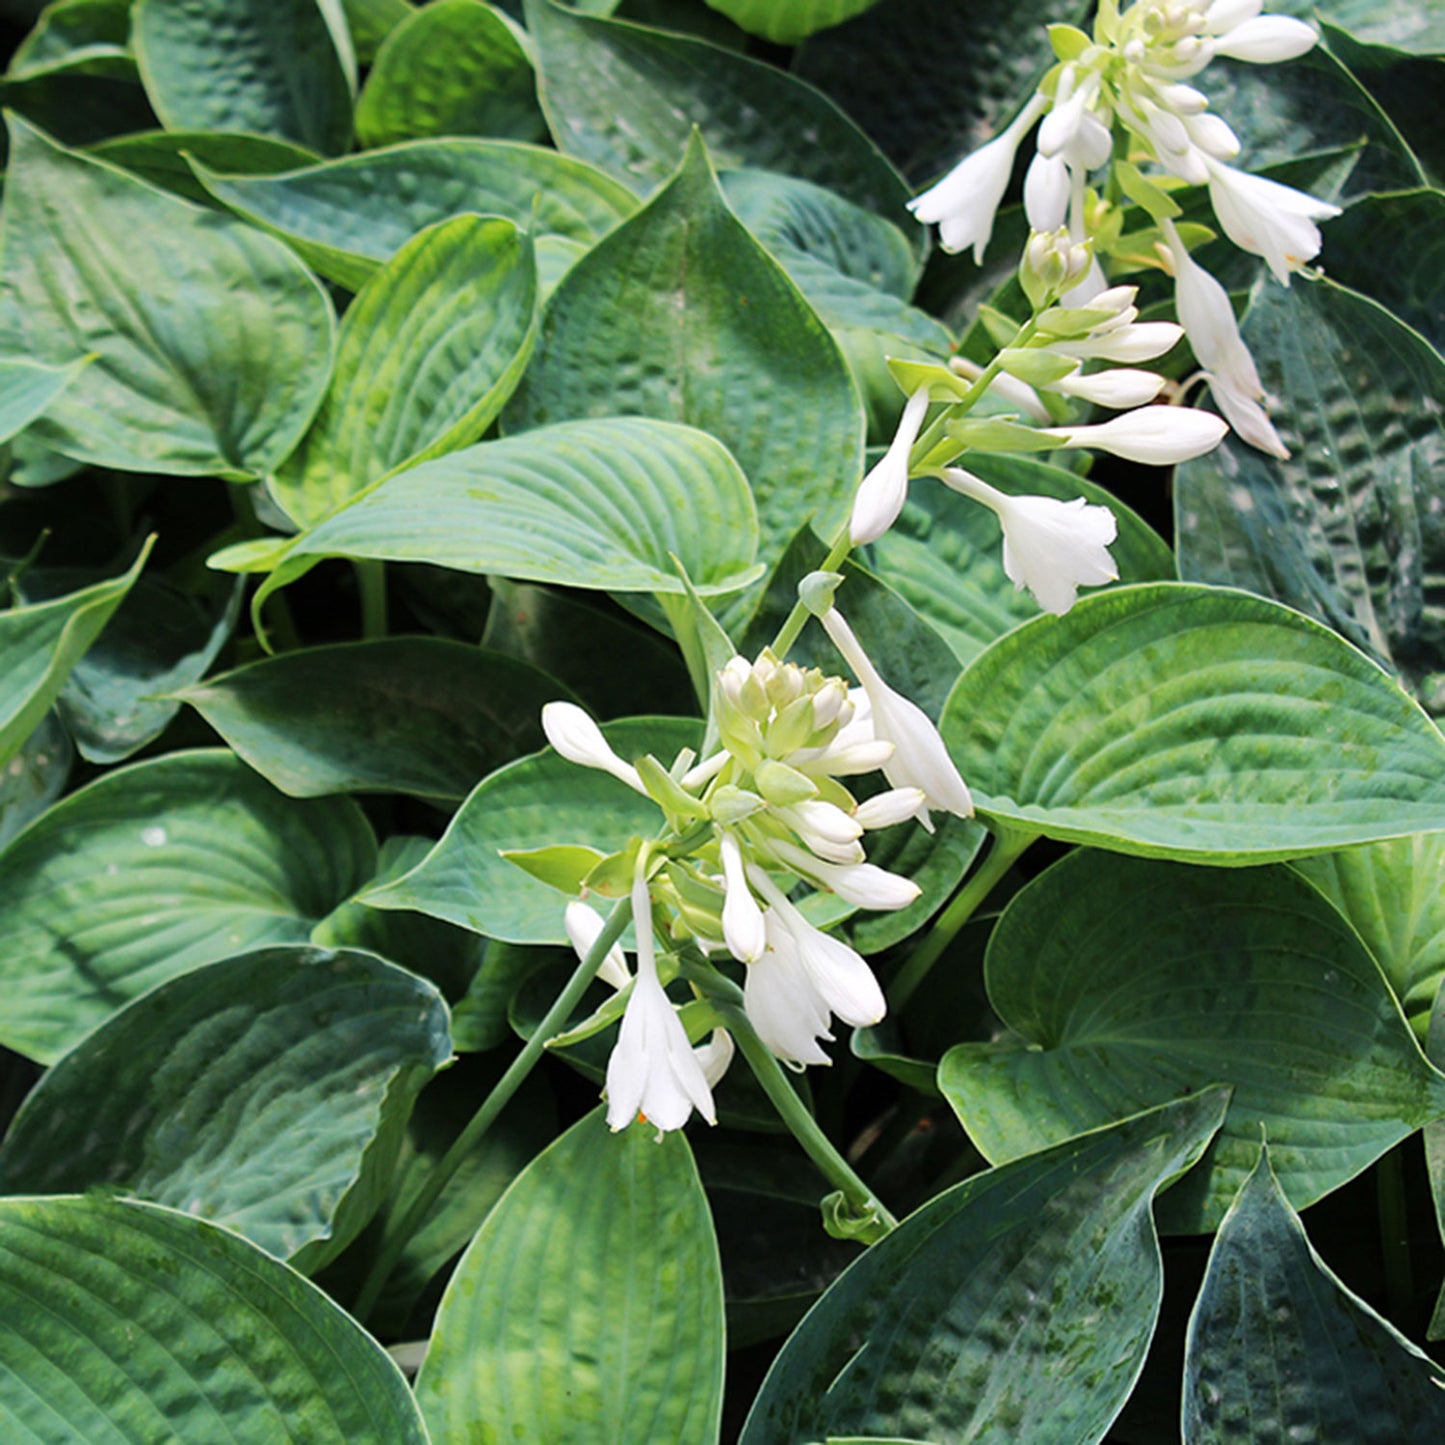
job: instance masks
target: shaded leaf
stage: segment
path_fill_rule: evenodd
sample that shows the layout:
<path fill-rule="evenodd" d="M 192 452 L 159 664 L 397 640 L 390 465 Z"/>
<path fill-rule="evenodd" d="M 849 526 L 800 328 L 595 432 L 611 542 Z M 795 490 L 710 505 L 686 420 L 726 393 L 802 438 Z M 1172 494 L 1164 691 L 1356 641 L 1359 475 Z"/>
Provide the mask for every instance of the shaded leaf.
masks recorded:
<path fill-rule="evenodd" d="M 315 154 L 291 143 L 273 138 L 232 132 L 150 131 L 114 137 L 91 147 L 91 153 L 183 198 L 213 207 L 217 203 L 197 179 L 191 164 L 192 159 L 215 170 L 250 175 L 267 175 L 310 165 L 317 160 Z"/>

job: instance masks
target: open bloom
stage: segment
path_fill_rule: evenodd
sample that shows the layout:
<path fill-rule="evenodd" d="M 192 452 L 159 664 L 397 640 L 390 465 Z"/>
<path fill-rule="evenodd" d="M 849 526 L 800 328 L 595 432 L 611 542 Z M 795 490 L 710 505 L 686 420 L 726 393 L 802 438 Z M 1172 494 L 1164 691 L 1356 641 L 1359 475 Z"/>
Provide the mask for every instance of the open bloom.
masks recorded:
<path fill-rule="evenodd" d="M 1117 537 L 1117 522 L 1109 508 L 1086 503 L 1082 497 L 1066 501 L 1039 495 L 1011 496 L 959 468 L 947 468 L 939 474 L 949 487 L 990 507 L 998 516 L 1003 530 L 1003 563 L 1006 574 L 1020 591 L 1026 587 L 1045 610 L 1062 616 L 1073 606 L 1080 585 L 1096 585 L 1116 579 L 1119 574 L 1107 547 Z"/>
<path fill-rule="evenodd" d="M 608 1126 L 615 1131 L 628 1126 L 640 1114 L 662 1131 L 681 1128 L 694 1108 L 712 1124 L 717 1120 L 706 1072 L 660 982 L 655 961 L 650 899 L 646 881 L 638 878 L 632 891 L 634 925 L 638 941 L 637 975 L 608 1065 L 606 1080 Z"/>
<path fill-rule="evenodd" d="M 850 525 L 851 540 L 856 545 L 872 542 L 885 533 L 897 519 L 906 499 L 909 474 L 909 458 L 927 410 L 929 388 L 925 386 L 915 391 L 908 401 L 893 440 L 885 454 L 863 479 L 855 498 Z"/>
<path fill-rule="evenodd" d="M 1049 101 L 1037 93 L 1008 127 L 995 138 L 965 158 L 940 181 L 908 204 L 921 223 L 938 223 L 943 250 L 957 252 L 972 246 L 975 262 L 980 262 L 992 233 L 995 216 L 1011 178 L 1016 152 L 1026 133 L 1049 107 Z"/>
<path fill-rule="evenodd" d="M 1300 269 L 1318 254 L 1322 241 L 1316 221 L 1338 215 L 1340 208 L 1282 184 L 1211 160 L 1206 163 L 1211 204 L 1223 230 L 1237 246 L 1263 258 L 1277 279 L 1288 286 L 1292 272 Z"/>
<path fill-rule="evenodd" d="M 1261 404 L 1264 392 L 1255 364 L 1240 334 L 1229 297 L 1223 286 L 1190 256 L 1172 222 L 1166 219 L 1160 223 L 1172 257 L 1176 284 L 1176 308 L 1198 361 L 1208 374 L 1214 399 L 1237 434 L 1252 446 L 1282 459 L 1290 456 Z"/>
<path fill-rule="evenodd" d="M 915 704 L 895 691 L 882 679 L 849 626 L 835 607 L 820 618 L 826 631 L 859 680 L 869 700 L 874 737 L 894 744 L 893 756 L 884 764 L 884 773 L 894 788 L 917 788 L 925 796 L 917 816 L 931 829 L 928 811 L 932 807 L 967 818 L 973 811 L 971 796 L 930 718 Z"/>

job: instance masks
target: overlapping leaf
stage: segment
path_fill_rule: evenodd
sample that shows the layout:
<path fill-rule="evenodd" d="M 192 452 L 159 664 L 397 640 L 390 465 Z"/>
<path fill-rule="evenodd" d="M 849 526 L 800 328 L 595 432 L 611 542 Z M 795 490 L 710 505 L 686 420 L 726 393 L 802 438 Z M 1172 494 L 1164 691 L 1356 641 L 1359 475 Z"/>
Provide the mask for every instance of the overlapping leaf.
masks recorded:
<path fill-rule="evenodd" d="M 1261 1124 L 1269 1134 L 1285 1191 L 1301 1208 L 1346 1181 L 1445 1108 L 1445 1078 L 1427 1064 L 1374 960 L 1345 920 L 1290 868 L 1226 872 L 1084 850 L 1072 853 L 1020 892 L 1004 912 L 989 943 L 986 971 L 990 1001 L 1011 1032 L 997 1043 L 960 1044 L 943 1057 L 938 1083 L 988 1159 L 1006 1161 L 1213 1083 L 1231 1084 L 1234 1094 L 1220 1134 L 1198 1169 L 1162 1201 L 1168 1227 L 1190 1231 L 1215 1228 L 1257 1157 Z"/>
<path fill-rule="evenodd" d="M 940 726 L 981 813 L 1018 828 L 1131 853 L 1242 865 L 1445 828 L 1445 741 L 1426 715 L 1376 665 L 1330 631 L 1296 612 L 1242 592 L 1161 582 L 1111 590 L 1080 601 L 1065 618 L 1039 617 L 994 643 L 967 668 L 951 695 Z"/>

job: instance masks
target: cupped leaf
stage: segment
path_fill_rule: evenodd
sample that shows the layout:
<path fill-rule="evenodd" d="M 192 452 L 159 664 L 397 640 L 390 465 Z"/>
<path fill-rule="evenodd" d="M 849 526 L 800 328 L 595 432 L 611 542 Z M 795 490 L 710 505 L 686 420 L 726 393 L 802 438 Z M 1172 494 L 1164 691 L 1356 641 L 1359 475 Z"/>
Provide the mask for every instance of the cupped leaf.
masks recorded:
<path fill-rule="evenodd" d="M 274 482 L 276 498 L 294 520 L 304 527 L 333 511 L 382 475 L 478 441 L 521 377 L 535 338 L 537 277 L 532 245 L 510 220 L 464 215 L 429 227 L 411 239 L 363 286 L 342 319 L 332 383 L 308 434 Z"/>
<path fill-rule="evenodd" d="M 556 844 L 589 846 L 606 856 L 622 848 L 633 835 L 654 835 L 663 820 L 657 806 L 608 774 L 574 764 L 549 749 L 499 770 L 483 781 L 457 812 L 442 839 L 418 867 L 393 884 L 367 892 L 363 900 L 373 907 L 413 909 L 513 943 L 567 944 L 563 913 L 567 897 L 501 856 L 504 851 L 527 851 Z M 632 719 L 606 726 L 603 731 L 614 749 L 627 760 L 650 752 L 668 766 L 681 748 L 698 746 L 703 724 L 679 719 Z"/>
<path fill-rule="evenodd" d="M 1427 1034 L 1431 1009 L 1445 972 L 1445 835 L 1434 834 L 1396 839 L 1295 861 L 1291 865 L 1323 893 L 1353 926 L 1370 949 L 1422 1044 Z"/>
<path fill-rule="evenodd" d="M 994 512 L 928 478 L 911 484 L 908 500 L 897 523 L 866 552 L 873 569 L 937 630 L 962 664 L 971 661 L 981 650 L 1020 623 L 1041 614 L 1032 595 L 1017 588 L 1003 572 L 1000 523 Z M 969 470 L 1009 495 L 1040 495 L 1066 500 L 1082 496 L 1091 504 L 1108 506 L 1119 526 L 1118 540 L 1109 547 L 1123 583 L 1172 579 L 1175 570 L 1168 547 L 1140 517 L 1111 494 L 1074 473 L 1027 456 L 969 454 Z"/>
<path fill-rule="evenodd" d="M 565 696 L 567 691 L 534 667 L 501 654 L 439 638 L 388 638 L 291 651 L 216 677 L 181 694 L 249 765 L 294 798 L 358 791 L 402 792 L 443 801 L 460 800 L 490 771 L 543 744 L 539 718 L 544 703 Z"/>
<path fill-rule="evenodd" d="M 238 955 L 164 982 L 114 1015 L 54 1064 L 28 1097 L 0 1147 L 0 1190 L 10 1194 L 78 1193 L 99 1184 L 197 1215 L 234 1230 L 278 1258 L 314 1260 L 340 1249 L 374 1211 L 416 1092 L 450 1056 L 445 1005 L 431 984 L 370 954 L 286 946 Z"/>
<path fill-rule="evenodd" d="M 1445 1435 L 1445 1372 L 1339 1280 L 1316 1253 L 1270 1166 L 1271 1151 L 1264 1151 L 1222 1223 L 1189 1324 L 1182 1417 L 1184 1445 L 1218 1445 L 1241 1440 L 1295 1439 L 1337 1445 L 1369 1440 L 1429 1440 Z"/>
<path fill-rule="evenodd" d="M 9 1002 L 0 1030 L 0 1042 L 44 1063 L 51 1061 L 116 1009 L 158 982 L 264 943 L 304 942 L 311 926 L 374 874 L 376 845 L 364 816 L 348 799 L 298 802 L 284 797 L 229 753 L 209 750 L 175 753 L 105 774 L 46 813 L 0 854 L 0 907 L 7 919 L 8 941 L 0 967 Z"/>
<path fill-rule="evenodd" d="M 1423 712 L 1376 665 L 1325 627 L 1276 603 L 1231 590 L 1161 583 L 1115 589 L 1081 600 L 1065 618 L 1039 617 L 994 643 L 967 668 L 950 697 L 940 726 L 982 815 L 1025 830 L 1129 853 L 1236 866 L 1445 828 L 1445 740 Z"/>
<path fill-rule="evenodd" d="M 863 414 L 844 361 L 829 333 L 779 268 L 727 209 L 701 145 L 694 144 L 677 176 L 641 211 L 577 260 L 549 300 L 536 355 L 502 419 L 509 430 L 522 430 L 576 415 L 641 415 L 687 423 L 711 433 L 729 447 L 753 486 L 761 531 L 761 560 L 773 563 L 805 522 L 818 513 L 821 531 L 840 521 L 862 463 Z M 706 574 L 684 555 L 681 560 L 701 592 Z"/>
<path fill-rule="evenodd" d="M 554 236 L 589 245 L 635 209 L 637 200 L 625 187 L 591 165 L 543 148 L 517 142 L 454 138 L 408 143 L 274 176 L 217 175 L 198 163 L 193 169 L 208 191 L 237 214 L 281 238 L 324 277 L 355 291 L 415 233 L 437 222 L 465 212 L 502 216 L 539 238 Z"/>
<path fill-rule="evenodd" d="M 933 1198 L 859 1258 L 816 1304 L 775 1359 L 742 1433 L 742 1445 L 803 1445 L 845 1437 L 965 1441 L 986 1445 L 1090 1445 L 1104 1436 L 1142 1369 L 1163 1293 L 1162 1261 L 1149 1207 L 1157 1191 L 1195 1161 L 1217 1128 L 1225 1105 L 1224 1091 L 1211 1089 L 970 1179 Z"/>
<path fill-rule="evenodd" d="M 329 300 L 316 281 L 283 246 L 229 217 L 198 209 L 111 166 L 60 148 L 19 118 L 11 116 L 0 292 L 0 351 L 66 366 L 82 355 L 96 355 L 31 429 L 39 441 L 79 460 L 126 470 L 242 477 L 271 470 L 292 449 L 316 409 L 330 365 L 333 319 Z"/>
<path fill-rule="evenodd" d="M 700 591 L 714 594 L 735 590 L 756 576 L 757 521 L 746 480 L 725 446 L 699 429 L 656 420 L 618 418 L 568 422 L 458 451 L 393 475 L 296 540 L 290 558 L 341 556 L 431 563 L 466 571 L 594 589 L 675 592 L 682 588 L 671 558 L 679 558 Z"/>
<path fill-rule="evenodd" d="M 682 159 L 694 126 L 698 128 L 719 165 L 779 171 L 816 182 L 873 211 L 901 220 L 908 187 L 870 139 L 825 96 L 780 70 L 694 38 L 579 14 L 544 0 L 527 0 L 524 11 L 536 47 L 542 105 L 559 150 L 585 158 L 643 194 L 667 180 Z"/>
<path fill-rule="evenodd" d="M 243 133 L 199 131 L 154 131 L 125 134 L 96 144 L 89 152 L 187 200 L 215 207 L 217 203 L 197 178 L 190 162 L 194 161 L 221 172 L 261 176 L 312 165 L 319 159 L 314 153 L 283 140 Z"/>
<path fill-rule="evenodd" d="M 1246 587 L 1318 617 L 1398 674 L 1432 713 L 1445 712 L 1445 610 L 1432 581 L 1445 560 L 1445 361 L 1431 345 L 1368 298 L 1323 282 L 1263 290 L 1250 312 L 1244 333 L 1267 390 L 1288 400 L 1274 415 L 1292 458 L 1282 462 L 1228 439 L 1217 452 L 1179 468 L 1176 493 L 1181 574 L 1191 579 Z M 1417 405 L 1400 406 L 1401 396 L 1415 397 Z"/>
<path fill-rule="evenodd" d="M 1292 870 L 1280 866 L 1231 873 L 1085 850 L 1070 854 L 1017 894 L 998 922 L 985 959 L 990 1002 L 1012 1032 L 996 1043 L 962 1043 L 943 1056 L 938 1083 L 987 1158 L 1008 1161 L 1215 1082 L 1234 1090 L 1222 1130 L 1203 1163 L 1161 1202 L 1166 1228 L 1191 1232 L 1216 1228 L 1257 1155 L 1261 1125 L 1273 1143 L 1283 1186 L 1300 1208 L 1347 1181 L 1445 1107 L 1445 1080 L 1422 1056 L 1375 961 L 1345 920 Z"/>
<path fill-rule="evenodd" d="M 128 57 L 130 0 L 52 0 L 41 12 L 34 27 L 15 48 L 5 72 L 8 81 L 60 65 L 90 64 L 96 73 L 114 73 L 116 60 Z"/>
<path fill-rule="evenodd" d="M 409 0 L 341 0 L 359 65 L 368 65 L 372 63 L 381 44 L 392 31 L 410 16 L 414 9 Z"/>
<path fill-rule="evenodd" d="M 537 102 L 534 71 L 520 38 L 498 11 L 475 0 L 439 0 L 410 15 L 390 33 L 379 51 L 356 107 L 356 129 L 361 144 L 368 148 L 429 136 L 483 135 L 533 142 L 547 139 L 547 127 Z"/>
<path fill-rule="evenodd" d="M 491 1212 L 447 1287 L 417 1387 L 417 1398 L 434 1440 L 458 1440 L 483 1433 L 502 1439 L 568 1440 L 576 1445 L 612 1445 L 626 1438 L 714 1443 L 719 1439 L 723 1367 L 723 1295 L 717 1249 L 706 1199 L 684 1136 L 674 1131 L 656 1144 L 646 1124 L 609 1135 L 599 1109 L 581 1120 L 527 1167 Z"/>
<path fill-rule="evenodd" d="M 0 1200 L 0 1352 L 8 1364 L 0 1376 L 0 1418 L 14 1439 L 115 1442 L 166 1437 L 266 1445 L 303 1435 L 316 1445 L 425 1445 L 427 1434 L 404 1379 L 380 1346 L 334 1304 L 293 1270 L 226 1230 L 172 1209 L 93 1194 L 87 1197 Z"/>
<path fill-rule="evenodd" d="M 133 43 L 148 97 L 168 129 L 247 132 L 289 140 L 324 154 L 344 150 L 350 140 L 356 61 L 340 0 L 138 0 L 134 8 Z"/>

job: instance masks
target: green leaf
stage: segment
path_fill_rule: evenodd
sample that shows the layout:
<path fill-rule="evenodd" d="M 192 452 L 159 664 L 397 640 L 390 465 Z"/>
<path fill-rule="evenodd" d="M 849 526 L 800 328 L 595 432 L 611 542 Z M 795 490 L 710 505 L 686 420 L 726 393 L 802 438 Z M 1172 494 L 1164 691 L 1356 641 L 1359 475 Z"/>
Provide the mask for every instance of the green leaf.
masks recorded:
<path fill-rule="evenodd" d="M 94 352 L 95 356 L 31 430 L 43 444 L 87 462 L 129 470 L 242 477 L 271 470 L 294 447 L 319 401 L 331 360 L 332 309 L 317 281 L 281 245 L 231 218 L 200 210 L 111 166 L 56 147 L 21 119 L 12 116 L 3 231 L 3 283 L 0 287 L 0 350 L 59 366 Z"/>
<path fill-rule="evenodd" d="M 1313 854 L 1328 849 L 1445 828 L 1445 742 L 1423 712 L 1373 663 L 1323 626 L 1274 603 L 1230 590 L 1162 583 L 1114 589 L 1082 600 L 1063 618 L 1043 616 L 1014 630 L 977 657 L 954 686 L 940 728 L 983 816 L 1056 838 L 1139 854 L 1232 866 Z"/>
<path fill-rule="evenodd" d="M 5 73 L 7 80 L 23 79 L 29 74 L 59 66 L 87 64 L 90 73 L 113 74 L 120 68 L 112 63 L 128 56 L 130 0 L 52 0 L 41 12 L 33 29 L 15 48 Z"/>
<path fill-rule="evenodd" d="M 8 441 L 42 414 L 71 383 L 88 363 L 88 358 L 82 358 L 65 365 L 49 366 L 17 358 L 0 358 L 0 441 Z"/>
<path fill-rule="evenodd" d="M 670 558 L 679 557 L 701 593 L 730 592 L 752 580 L 758 526 L 745 478 L 723 444 L 700 430 L 657 420 L 613 418 L 567 422 L 457 451 L 393 475 L 300 537 L 290 549 L 289 558 L 340 556 L 433 563 L 463 571 L 607 590 L 676 592 L 682 588 Z"/>
<path fill-rule="evenodd" d="M 903 222 L 907 185 L 875 146 L 831 101 L 784 71 L 690 37 L 578 14 L 543 0 L 527 0 L 524 9 L 537 52 L 540 100 L 559 150 L 587 159 L 644 195 L 668 179 L 682 161 L 694 126 L 700 130 L 718 166 L 750 167 L 795 175 L 824 186 L 865 208 Z"/>
<path fill-rule="evenodd" d="M 48 714 L 0 772 L 0 850 L 50 806 L 64 789 L 73 763 L 74 753 L 67 734 L 57 715 L 53 712 Z"/>
<path fill-rule="evenodd" d="M 350 140 L 356 64 L 340 0 L 139 0 L 134 7 L 133 42 L 148 96 L 167 129 L 247 132 L 292 141 L 324 154 L 345 150 Z"/>
<path fill-rule="evenodd" d="M 483 1437 L 569 1441 L 569 1445 L 611 1445 L 628 1438 L 713 1443 L 719 1439 L 723 1368 L 722 1282 L 708 1205 L 683 1135 L 673 1132 L 654 1144 L 652 1129 L 644 1124 L 611 1136 L 598 1109 L 578 1122 L 525 1170 L 491 1212 L 447 1287 L 417 1388 L 417 1399 L 435 1440 Z M 556 1245 L 565 1228 L 566 1248 Z"/>
<path fill-rule="evenodd" d="M 1445 1373 L 1361 1298 L 1350 1292 L 1316 1254 L 1270 1167 L 1270 1151 L 1264 1151 L 1222 1223 L 1190 1322 L 1185 1369 L 1182 1425 L 1185 1445 L 1218 1445 L 1243 1440 L 1287 1439 L 1344 1445 L 1367 1440 L 1428 1440 L 1445 1434 Z"/>
<path fill-rule="evenodd" d="M 457 812 L 445 834 L 422 864 L 397 882 L 368 893 L 363 901 L 374 907 L 413 909 L 492 937 L 516 943 L 567 944 L 563 918 L 566 897 L 500 856 L 504 850 L 529 850 L 555 844 L 590 846 L 608 855 L 625 845 L 632 835 L 654 835 L 663 820 L 657 806 L 607 774 L 571 763 L 549 749 L 499 770 L 483 781 Z M 603 727 L 604 735 L 625 760 L 650 752 L 668 764 L 682 747 L 697 747 L 702 723 L 678 719 L 631 719 Z"/>
<path fill-rule="evenodd" d="M 929 479 L 914 480 L 901 519 L 865 553 L 875 571 L 905 599 L 946 641 L 962 664 L 1020 623 L 1041 614 L 1031 594 L 1018 590 L 1003 572 L 1000 523 L 993 511 Z M 1175 568 L 1167 546 L 1147 524 L 1111 494 L 1076 474 L 1029 457 L 969 454 L 969 469 L 993 486 L 1012 495 L 1043 495 L 1065 500 L 1083 495 L 1089 503 L 1108 506 L 1118 520 L 1119 537 L 1110 549 L 1124 583 L 1171 579 Z"/>
<path fill-rule="evenodd" d="M 1284 1187 L 1300 1208 L 1346 1182 L 1445 1107 L 1445 1079 L 1426 1063 L 1369 951 L 1337 912 L 1290 868 L 1225 872 L 1084 850 L 1072 853 L 1020 891 L 1004 912 L 988 945 L 986 975 L 990 1001 L 1010 1031 L 997 1043 L 962 1043 L 943 1056 L 938 1084 L 987 1158 L 1000 1163 L 1217 1082 L 1234 1089 L 1221 1133 L 1200 1167 L 1162 1202 L 1167 1229 L 1191 1232 L 1215 1229 L 1256 1158 L 1261 1125 L 1274 1143 Z"/>
<path fill-rule="evenodd" d="M 1318 17 L 1344 29 L 1361 42 L 1414 54 L 1434 56 L 1445 54 L 1445 19 L 1429 6 L 1422 6 L 1410 0 L 1277 0 L 1270 8 L 1277 13 Z"/>
<path fill-rule="evenodd" d="M 197 178 L 191 164 L 193 160 L 215 170 L 252 175 L 268 175 L 310 165 L 319 159 L 314 153 L 285 141 L 241 133 L 181 131 L 151 131 L 114 137 L 92 147 L 90 153 L 188 200 L 215 208 L 216 202 Z"/>
<path fill-rule="evenodd" d="M 1321 891 L 1357 931 L 1374 956 L 1422 1044 L 1428 1027 L 1431 1008 L 1445 973 L 1445 835 L 1437 834 L 1396 839 L 1312 858 L 1296 859 L 1291 865 Z"/>
<path fill-rule="evenodd" d="M 290 946 L 242 954 L 168 980 L 109 1018 L 47 1071 L 16 1117 L 0 1150 L 0 1189 L 13 1194 L 77 1193 L 101 1184 L 223 1224 L 279 1258 L 311 1260 L 338 1251 L 372 1213 L 416 1092 L 450 1056 L 445 1005 L 430 984 L 371 955 Z"/>
<path fill-rule="evenodd" d="M 630 191 L 594 167 L 543 148 L 514 142 L 458 138 L 414 142 L 274 176 L 217 175 L 198 163 L 194 171 L 210 193 L 242 217 L 288 242 L 307 263 L 327 278 L 354 292 L 418 230 L 463 212 L 503 216 L 539 239 L 555 235 L 589 245 L 636 208 Z"/>
<path fill-rule="evenodd" d="M 537 275 L 531 242 L 507 219 L 462 215 L 420 231 L 366 282 L 342 318 L 332 383 L 308 434 L 272 486 L 278 502 L 302 527 L 321 519 L 385 474 L 469 445 L 482 436 L 519 380 L 536 338 Z"/>
<path fill-rule="evenodd" d="M 1445 610 L 1430 580 L 1445 563 L 1445 358 L 1374 302 L 1326 282 L 1265 289 L 1250 312 L 1245 335 L 1267 390 L 1295 402 L 1275 417 L 1292 457 L 1283 463 L 1227 438 L 1218 452 L 1180 467 L 1176 487 L 1181 574 L 1193 580 L 1233 584 L 1274 598 L 1322 620 L 1395 672 L 1434 714 L 1445 712 Z M 1417 405 L 1401 407 L 1401 396 L 1417 398 Z"/>
<path fill-rule="evenodd" d="M 677 175 L 644 209 L 591 249 L 565 276 L 547 306 L 538 351 L 502 419 L 509 430 L 522 430 L 576 415 L 633 414 L 684 422 L 710 432 L 728 447 L 753 485 L 761 531 L 761 561 L 775 562 L 802 524 L 820 512 L 837 525 L 862 467 L 862 412 L 843 358 L 826 330 L 786 277 L 726 208 L 703 150 L 695 144 Z M 678 554 L 700 593 L 709 577 L 688 554 Z M 723 619 L 746 610 L 738 601 Z"/>
<path fill-rule="evenodd" d="M 167 1208 L 94 1196 L 0 1201 L 0 1350 L 8 1364 L 0 1376 L 0 1415 L 13 1439 L 115 1442 L 165 1437 L 269 1445 L 302 1432 L 313 1445 L 425 1445 L 427 1435 L 404 1380 L 382 1349 L 338 1307 L 291 1269 L 224 1229 Z"/>
<path fill-rule="evenodd" d="M 436 0 L 395 27 L 379 50 L 356 109 L 358 140 L 368 148 L 429 136 L 484 135 L 534 142 L 547 139 L 547 127 L 537 102 L 534 69 L 518 35 L 497 10 L 476 0 Z"/>
<path fill-rule="evenodd" d="M 1218 1126 L 1225 1102 L 1223 1090 L 1209 1090 L 968 1180 L 935 1197 L 862 1255 L 823 1296 L 776 1357 L 742 1433 L 742 1445 L 803 1445 L 840 1436 L 965 1440 L 981 1445 L 1076 1445 L 1100 1440 L 1122 1407 L 1144 1363 L 1162 1295 L 1163 1268 L 1149 1209 L 1156 1191 L 1195 1161 Z"/>
<path fill-rule="evenodd" d="M 6 917 L 8 942 L 0 967 L 9 1002 L 0 1030 L 0 1042 L 44 1063 L 52 1060 L 120 1006 L 161 981 L 246 949 L 273 943 L 304 942 L 312 925 L 374 874 L 375 844 L 366 819 L 349 799 L 298 802 L 282 796 L 228 752 L 210 750 L 174 753 L 105 774 L 48 811 L 0 855 L 0 909 Z"/>
<path fill-rule="evenodd" d="M 67 596 L 0 612 L 0 653 L 7 663 L 0 686 L 0 766 L 11 761 L 59 697 L 69 675 L 94 643 L 140 575 L 152 545 L 148 540 L 131 568 L 120 577 L 93 584 Z"/>
<path fill-rule="evenodd" d="M 836 25 L 872 7 L 879 0 L 707 0 L 708 4 L 748 32 L 778 44 L 793 45 L 817 31 Z"/>
<path fill-rule="evenodd" d="M 249 765 L 293 798 L 359 791 L 402 792 L 446 802 L 459 800 L 493 769 L 544 744 L 538 716 L 544 703 L 565 696 L 567 691 L 528 664 L 492 652 L 441 638 L 386 639 L 297 650 L 260 661 L 212 679 L 181 694 Z"/>

